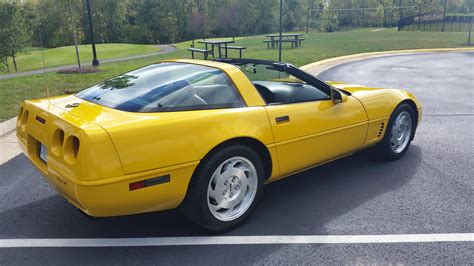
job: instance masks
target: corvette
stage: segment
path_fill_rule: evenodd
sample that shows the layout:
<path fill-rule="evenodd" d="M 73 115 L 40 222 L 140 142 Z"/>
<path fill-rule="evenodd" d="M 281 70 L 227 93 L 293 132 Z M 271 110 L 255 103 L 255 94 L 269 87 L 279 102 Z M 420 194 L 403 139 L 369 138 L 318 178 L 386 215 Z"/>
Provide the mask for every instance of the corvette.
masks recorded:
<path fill-rule="evenodd" d="M 171 60 L 147 66 L 108 80 L 75 94 L 23 102 L 17 120 L 17 137 L 26 156 L 58 193 L 87 215 L 95 217 L 118 216 L 178 208 L 191 220 L 209 230 L 218 231 L 229 229 L 243 222 L 254 209 L 263 191 L 264 184 L 367 148 L 378 160 L 396 160 L 403 156 L 409 147 L 421 118 L 422 108 L 415 96 L 405 90 L 374 88 L 337 82 L 324 82 L 292 64 L 252 59 L 224 59 L 216 61 L 186 60 Z"/>

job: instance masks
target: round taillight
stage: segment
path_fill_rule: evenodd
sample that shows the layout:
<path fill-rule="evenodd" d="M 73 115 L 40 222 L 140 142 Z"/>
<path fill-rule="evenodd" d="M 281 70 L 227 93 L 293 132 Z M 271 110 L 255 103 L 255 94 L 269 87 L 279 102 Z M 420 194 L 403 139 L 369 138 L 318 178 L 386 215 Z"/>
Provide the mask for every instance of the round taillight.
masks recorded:
<path fill-rule="evenodd" d="M 79 139 L 75 136 L 69 136 L 66 141 L 64 145 L 64 158 L 67 162 L 71 164 L 75 162 L 78 156 L 79 151 L 80 147 L 80 143 Z"/>
<path fill-rule="evenodd" d="M 23 113 L 23 107 L 21 107 L 17 117 L 17 127 L 20 127 L 21 126 L 21 122 Z"/>
<path fill-rule="evenodd" d="M 22 116 L 21 120 L 20 125 L 22 129 L 22 130 L 26 130 L 26 126 L 28 119 L 29 113 L 28 111 L 24 111 L 22 115 Z"/>
<path fill-rule="evenodd" d="M 64 131 L 61 129 L 56 129 L 53 135 L 53 137 L 51 145 L 51 149 L 54 155 L 58 156 L 61 154 L 62 148 L 64 141 Z"/>

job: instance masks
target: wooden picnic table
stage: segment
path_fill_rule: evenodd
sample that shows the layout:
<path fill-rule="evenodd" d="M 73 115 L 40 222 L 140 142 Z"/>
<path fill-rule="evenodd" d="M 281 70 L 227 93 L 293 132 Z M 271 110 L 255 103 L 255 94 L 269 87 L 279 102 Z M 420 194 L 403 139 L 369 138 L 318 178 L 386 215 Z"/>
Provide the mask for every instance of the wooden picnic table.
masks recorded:
<path fill-rule="evenodd" d="M 227 45 L 231 43 L 234 43 L 234 40 L 203 40 L 197 42 L 200 43 L 205 44 L 205 49 L 208 50 L 208 45 L 212 45 L 211 46 L 212 55 L 214 56 L 214 47 L 216 46 L 218 47 L 218 51 L 219 57 L 220 59 L 222 57 L 221 52 L 221 45 L 224 45 L 225 52 L 225 56 L 227 59 L 227 53 L 228 53 L 227 49 Z"/>
<path fill-rule="evenodd" d="M 286 34 L 282 34 L 282 38 L 287 38 L 291 39 L 292 36 L 296 42 L 296 47 L 298 47 L 298 41 L 299 37 L 303 36 L 305 34 L 297 33 L 284 33 Z M 268 34 L 270 35 L 266 35 L 266 37 L 271 39 L 271 47 L 273 48 L 275 47 L 275 43 L 279 41 L 274 39 L 277 38 L 279 38 L 280 35 L 278 34 Z"/>

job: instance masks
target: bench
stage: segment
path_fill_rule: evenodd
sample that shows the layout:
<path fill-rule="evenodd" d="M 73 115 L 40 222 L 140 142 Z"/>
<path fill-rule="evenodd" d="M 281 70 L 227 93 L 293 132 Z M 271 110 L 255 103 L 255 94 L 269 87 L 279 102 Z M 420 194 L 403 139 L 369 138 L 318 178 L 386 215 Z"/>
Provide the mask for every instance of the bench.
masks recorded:
<path fill-rule="evenodd" d="M 274 41 L 270 40 L 264 40 L 263 43 L 267 43 L 267 49 L 271 48 L 270 47 L 271 42 L 273 44 Z"/>
<path fill-rule="evenodd" d="M 287 42 L 291 43 L 291 47 L 294 48 L 295 46 L 298 47 L 298 44 L 299 40 L 293 39 L 282 39 L 281 42 L 283 43 Z M 272 49 L 275 45 L 277 48 L 279 44 L 279 40 L 273 40 L 275 41 L 269 40 L 265 40 L 262 42 L 267 43 L 267 49 L 271 48 L 270 47 L 270 43 L 272 45 Z"/>
<path fill-rule="evenodd" d="M 222 48 L 226 49 L 225 48 L 232 50 L 239 50 L 239 58 L 242 58 L 242 50 L 244 50 L 247 48 L 244 46 L 229 46 L 225 47 L 226 46 L 222 47 L 221 46 L 221 50 Z M 227 53 L 226 51 L 226 55 L 227 57 Z"/>
<path fill-rule="evenodd" d="M 298 39 L 297 39 L 299 43 L 298 46 L 299 47 L 301 47 L 301 42 L 305 40 L 305 38 L 300 38 Z"/>
<path fill-rule="evenodd" d="M 295 46 L 298 47 L 298 40 L 292 39 L 282 39 L 281 42 L 284 43 L 286 42 L 287 44 L 288 42 L 291 43 L 291 48 L 294 48 Z M 275 40 L 275 41 L 277 48 L 279 44 L 279 40 Z"/>
<path fill-rule="evenodd" d="M 188 48 L 187 50 L 191 51 L 193 60 L 195 58 L 194 55 L 195 51 L 197 53 L 203 53 L 204 55 L 204 59 L 206 60 L 208 59 L 208 55 L 213 53 L 212 52 L 211 50 L 210 50 L 194 48 Z"/>

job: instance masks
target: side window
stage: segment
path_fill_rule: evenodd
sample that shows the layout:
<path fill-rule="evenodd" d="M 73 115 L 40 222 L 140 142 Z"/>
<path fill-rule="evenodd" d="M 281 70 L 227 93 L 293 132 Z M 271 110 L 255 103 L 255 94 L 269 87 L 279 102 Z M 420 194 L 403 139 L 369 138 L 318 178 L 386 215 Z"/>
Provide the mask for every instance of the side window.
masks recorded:
<path fill-rule="evenodd" d="M 320 90 L 310 85 L 305 84 L 303 85 L 302 85 L 300 90 L 298 90 L 295 94 L 294 101 L 297 102 L 313 101 L 331 99 L 328 95 L 324 93 Z"/>
<path fill-rule="evenodd" d="M 240 69 L 243 71 L 253 84 L 267 105 L 274 104 L 286 104 L 302 102 L 323 100 L 330 99 L 330 96 L 321 90 L 298 79 L 288 73 L 268 64 L 248 63 L 250 64 L 239 65 Z"/>
<path fill-rule="evenodd" d="M 253 83 L 256 89 L 268 105 L 277 104 L 288 104 L 302 102 L 323 100 L 330 99 L 330 96 L 329 96 L 320 90 L 306 83 L 288 82 L 262 81 L 254 81 Z"/>

